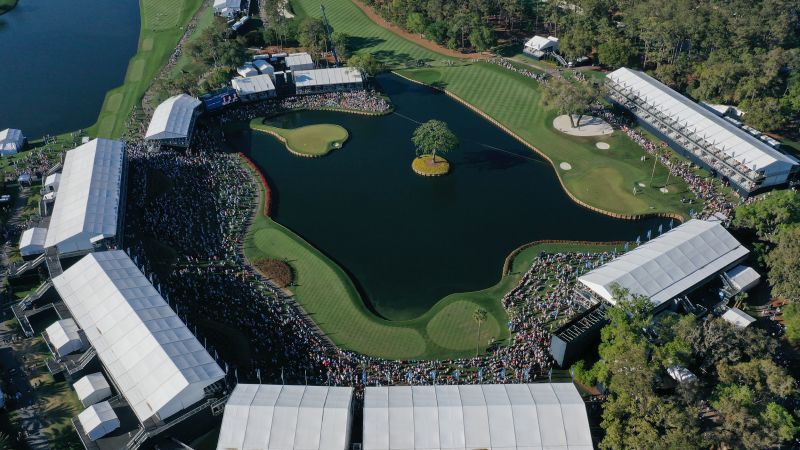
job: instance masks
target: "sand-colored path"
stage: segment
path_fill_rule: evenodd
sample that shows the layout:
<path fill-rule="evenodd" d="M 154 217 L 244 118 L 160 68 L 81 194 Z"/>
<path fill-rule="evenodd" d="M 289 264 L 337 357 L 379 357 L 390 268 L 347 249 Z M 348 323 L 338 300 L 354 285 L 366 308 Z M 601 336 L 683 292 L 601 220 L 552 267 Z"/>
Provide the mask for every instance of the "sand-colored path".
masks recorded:
<path fill-rule="evenodd" d="M 562 115 L 554 118 L 553 125 L 557 130 L 569 135 L 587 137 L 609 135 L 613 133 L 613 129 L 610 124 L 597 117 L 583 115 L 578 123 L 578 117 L 573 115 L 573 119 L 577 125 L 573 128 L 568 115 Z"/>

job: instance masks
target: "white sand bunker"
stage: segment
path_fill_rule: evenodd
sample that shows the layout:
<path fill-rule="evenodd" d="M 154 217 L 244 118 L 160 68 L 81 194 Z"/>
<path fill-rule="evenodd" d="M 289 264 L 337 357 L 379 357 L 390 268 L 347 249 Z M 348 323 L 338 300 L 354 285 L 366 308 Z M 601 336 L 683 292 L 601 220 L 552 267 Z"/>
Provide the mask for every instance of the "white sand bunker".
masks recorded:
<path fill-rule="evenodd" d="M 561 162 L 559 166 L 561 169 L 567 171 L 567 170 L 571 170 L 572 168 L 571 164 L 570 164 L 566 162 Z"/>
<path fill-rule="evenodd" d="M 638 185 L 640 187 L 646 187 L 646 184 L 641 182 L 639 182 Z"/>
<path fill-rule="evenodd" d="M 604 142 L 597 142 L 596 145 L 597 148 L 602 150 L 606 150 L 610 148 L 610 146 L 608 143 Z"/>
<path fill-rule="evenodd" d="M 659 191 L 665 194 L 669 193 L 669 192 L 668 188 L 664 187 L 662 187 L 658 190 L 661 190 Z"/>
<path fill-rule="evenodd" d="M 573 122 L 577 126 L 573 127 L 568 115 L 562 115 L 555 118 L 552 125 L 558 130 L 568 135 L 588 137 L 610 135 L 613 131 L 613 127 L 601 118 L 585 115 L 580 117 L 573 115 Z"/>

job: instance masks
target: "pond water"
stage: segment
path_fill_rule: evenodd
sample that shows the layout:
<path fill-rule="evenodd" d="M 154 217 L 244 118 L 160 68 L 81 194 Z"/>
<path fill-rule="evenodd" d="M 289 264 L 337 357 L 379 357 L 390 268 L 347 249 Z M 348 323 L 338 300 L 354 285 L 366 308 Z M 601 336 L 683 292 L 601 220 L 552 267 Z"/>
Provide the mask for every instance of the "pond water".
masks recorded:
<path fill-rule="evenodd" d="M 20 0 L 16 8 L 0 17 L 0 59 L 4 68 L 0 71 L 0 86 L 3 92 L 0 101 L 0 128 L 20 128 L 30 139 L 46 134 L 57 134 L 87 127 L 96 122 L 106 91 L 122 84 L 129 59 L 136 53 L 140 25 L 138 0 Z"/>
<path fill-rule="evenodd" d="M 498 281 L 505 257 L 518 246 L 540 239 L 605 240 L 633 240 L 664 220 L 623 221 L 595 213 L 573 203 L 563 191 L 550 165 L 476 114 L 440 93 L 386 74 L 378 79 L 396 106 L 396 113 L 378 118 L 329 112 L 300 112 L 278 117 L 272 123 L 286 128 L 318 123 L 335 123 L 347 128 L 351 137 L 344 147 L 322 158 L 310 159 L 292 156 L 274 137 L 251 132 L 234 142 L 260 166 L 269 181 L 274 197 L 273 217 L 320 249 L 347 270 L 369 303 L 380 314 L 391 319 L 406 319 L 419 315 L 447 294 L 487 288 Z M 428 178 L 415 175 L 409 166 L 415 154 L 410 138 L 418 123 L 434 118 L 445 120 L 460 139 L 460 147 L 446 156 L 454 169 L 446 177 Z"/>

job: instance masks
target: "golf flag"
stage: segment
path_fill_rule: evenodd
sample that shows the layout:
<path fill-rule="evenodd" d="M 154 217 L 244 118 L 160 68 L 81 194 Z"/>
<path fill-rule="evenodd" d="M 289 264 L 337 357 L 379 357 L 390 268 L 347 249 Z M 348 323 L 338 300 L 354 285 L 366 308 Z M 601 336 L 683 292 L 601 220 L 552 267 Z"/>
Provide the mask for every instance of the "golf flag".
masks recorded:
<path fill-rule="evenodd" d="M 285 369 L 281 368 L 281 383 L 284 384 L 285 384 L 284 374 L 284 370 Z"/>
<path fill-rule="evenodd" d="M 256 375 L 260 385 L 261 382 L 261 375 L 260 368 L 257 368 L 256 371 Z"/>

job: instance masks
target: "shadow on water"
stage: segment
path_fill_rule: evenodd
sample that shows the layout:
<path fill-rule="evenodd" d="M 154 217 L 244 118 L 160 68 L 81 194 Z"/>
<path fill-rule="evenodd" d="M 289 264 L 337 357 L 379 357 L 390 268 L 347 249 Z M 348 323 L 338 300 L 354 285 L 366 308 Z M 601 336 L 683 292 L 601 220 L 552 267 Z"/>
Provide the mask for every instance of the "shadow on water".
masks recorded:
<path fill-rule="evenodd" d="M 335 123 L 347 128 L 351 137 L 344 147 L 322 158 L 295 158 L 274 138 L 258 133 L 245 133 L 237 143 L 265 173 L 278 200 L 273 217 L 335 260 L 351 277 L 372 310 L 383 317 L 400 320 L 418 316 L 443 297 L 451 293 L 477 290 L 491 286 L 498 280 L 503 261 L 510 252 L 521 245 L 541 239 L 560 239 L 597 241 L 632 240 L 659 225 L 663 220 L 623 221 L 592 212 L 573 203 L 563 191 L 550 164 L 482 118 L 446 96 L 392 75 L 381 75 L 378 80 L 395 105 L 397 114 L 375 117 L 316 111 L 293 113 L 276 119 L 281 126 L 295 127 L 316 123 Z M 445 177 L 431 178 L 415 176 L 410 167 L 415 152 L 410 139 L 417 124 L 435 118 L 446 121 L 460 139 L 460 147 L 446 156 L 454 170 Z"/>

